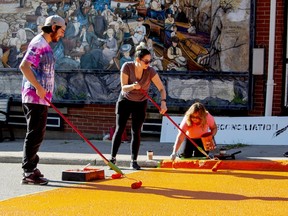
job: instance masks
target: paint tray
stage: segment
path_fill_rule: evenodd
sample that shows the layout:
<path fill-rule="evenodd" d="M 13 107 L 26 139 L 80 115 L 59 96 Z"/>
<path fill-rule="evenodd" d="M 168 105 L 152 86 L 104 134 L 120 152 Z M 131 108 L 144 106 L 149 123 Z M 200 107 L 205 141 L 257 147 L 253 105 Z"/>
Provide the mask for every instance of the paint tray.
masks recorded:
<path fill-rule="evenodd" d="M 69 181 L 79 181 L 83 182 L 92 181 L 96 180 L 105 179 L 104 169 L 89 168 L 91 167 L 88 168 L 80 169 L 68 170 L 62 171 L 62 180 Z"/>

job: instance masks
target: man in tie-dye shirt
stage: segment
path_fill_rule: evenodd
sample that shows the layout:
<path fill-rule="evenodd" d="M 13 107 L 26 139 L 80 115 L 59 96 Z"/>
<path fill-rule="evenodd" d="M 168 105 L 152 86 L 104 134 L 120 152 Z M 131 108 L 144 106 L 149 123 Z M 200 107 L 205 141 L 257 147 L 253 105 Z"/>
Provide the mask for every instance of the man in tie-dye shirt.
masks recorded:
<path fill-rule="evenodd" d="M 55 60 L 53 51 L 49 44 L 51 42 L 57 42 L 64 36 L 66 25 L 64 19 L 57 15 L 52 15 L 54 16 L 47 17 L 41 33 L 36 36 L 31 40 L 26 53 L 20 65 L 20 69 L 23 74 L 22 89 L 22 106 L 26 120 L 27 126 L 27 133 L 24 142 L 23 153 L 22 168 L 24 172 L 23 175 L 22 184 L 31 184 L 46 185 L 48 181 L 41 172 L 36 168 L 39 161 L 39 157 L 37 153 L 45 135 L 49 103 L 45 101 L 44 96 L 50 101 L 52 100 L 54 85 Z"/>

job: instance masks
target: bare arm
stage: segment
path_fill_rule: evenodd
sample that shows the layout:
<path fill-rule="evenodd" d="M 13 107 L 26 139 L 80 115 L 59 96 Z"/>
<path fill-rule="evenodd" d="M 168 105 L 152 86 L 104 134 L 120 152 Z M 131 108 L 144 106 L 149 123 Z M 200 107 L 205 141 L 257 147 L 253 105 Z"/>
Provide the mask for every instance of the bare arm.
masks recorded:
<path fill-rule="evenodd" d="M 185 134 L 183 134 L 180 130 L 176 138 L 173 148 L 172 154 L 176 154 L 179 149 L 185 138 Z"/>
<path fill-rule="evenodd" d="M 46 96 L 46 91 L 36 79 L 31 69 L 31 63 L 30 63 L 26 61 L 22 61 L 19 68 L 27 80 L 34 86 L 36 90 L 36 94 L 42 99 Z"/>
<path fill-rule="evenodd" d="M 215 122 L 214 121 L 214 125 L 210 128 L 213 138 L 216 134 L 218 129 L 217 130 L 217 126 Z"/>
<path fill-rule="evenodd" d="M 120 79 L 122 91 L 127 92 L 131 91 L 135 89 L 140 89 L 141 87 L 138 83 L 128 84 L 128 75 L 123 73 L 120 74 Z"/>
<path fill-rule="evenodd" d="M 163 114 L 167 111 L 166 102 L 166 91 L 162 82 L 158 74 L 156 74 L 152 79 L 152 81 L 155 85 L 159 91 L 161 96 L 161 109 L 160 113 Z"/>

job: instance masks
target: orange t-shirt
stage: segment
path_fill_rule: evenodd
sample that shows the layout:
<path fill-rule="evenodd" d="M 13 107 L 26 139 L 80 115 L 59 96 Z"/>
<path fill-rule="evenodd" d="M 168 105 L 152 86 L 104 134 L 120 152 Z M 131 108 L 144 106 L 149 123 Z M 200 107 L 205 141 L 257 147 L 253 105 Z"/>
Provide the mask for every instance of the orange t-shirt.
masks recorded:
<path fill-rule="evenodd" d="M 190 126 L 188 126 L 186 122 L 187 118 L 186 115 L 183 119 L 180 125 L 180 128 L 187 133 L 185 134 L 187 135 L 191 138 L 201 138 L 201 136 L 205 133 L 209 132 L 212 127 L 214 126 L 215 122 L 214 118 L 209 112 L 207 115 L 207 124 L 202 128 L 203 127 L 192 122 L 192 125 Z"/>

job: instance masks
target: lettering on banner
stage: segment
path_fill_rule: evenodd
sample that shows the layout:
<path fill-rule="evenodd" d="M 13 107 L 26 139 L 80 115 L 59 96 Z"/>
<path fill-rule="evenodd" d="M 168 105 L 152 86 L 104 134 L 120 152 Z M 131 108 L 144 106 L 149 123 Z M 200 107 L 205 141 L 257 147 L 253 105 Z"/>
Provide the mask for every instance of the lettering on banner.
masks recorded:
<path fill-rule="evenodd" d="M 242 131 L 240 130 L 247 131 L 265 131 L 278 130 L 278 124 L 217 124 L 218 131 L 219 130 L 235 130 Z"/>

